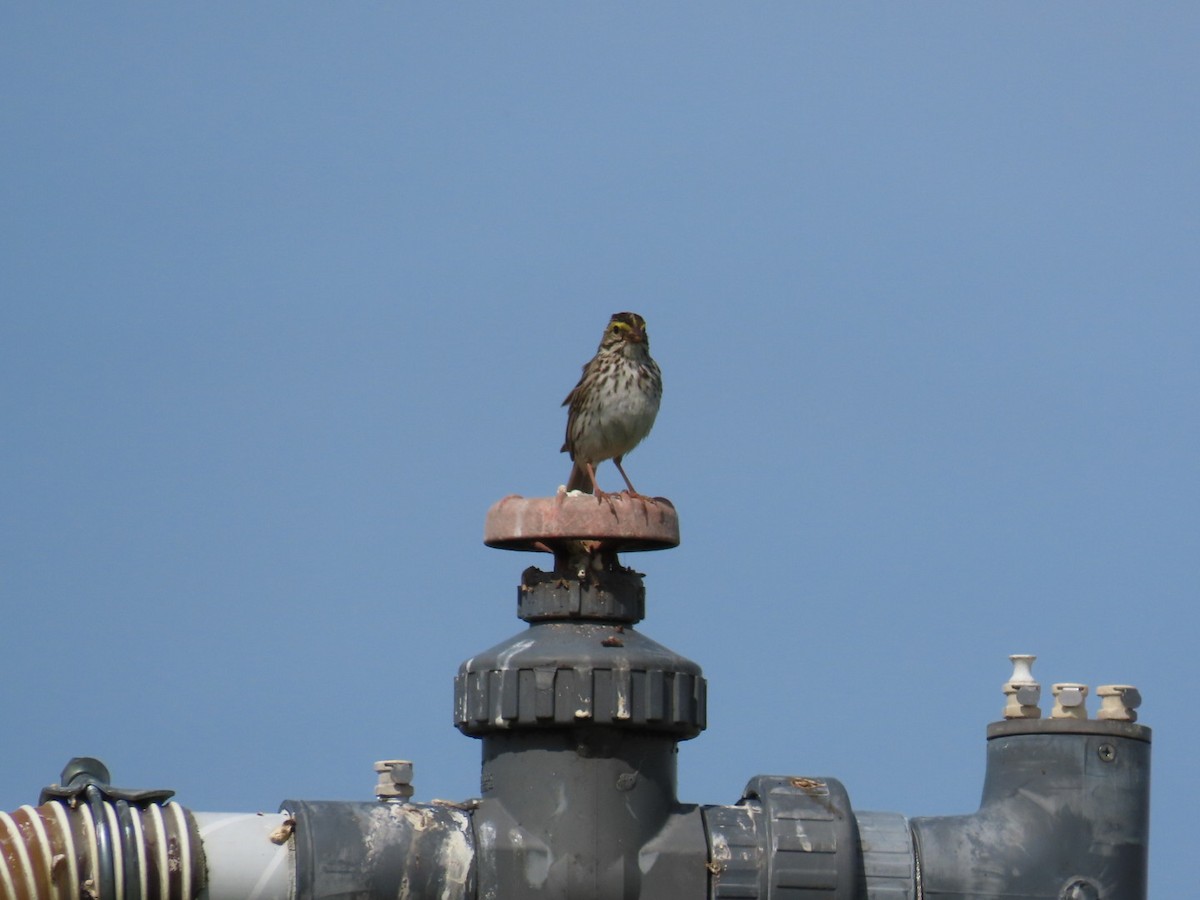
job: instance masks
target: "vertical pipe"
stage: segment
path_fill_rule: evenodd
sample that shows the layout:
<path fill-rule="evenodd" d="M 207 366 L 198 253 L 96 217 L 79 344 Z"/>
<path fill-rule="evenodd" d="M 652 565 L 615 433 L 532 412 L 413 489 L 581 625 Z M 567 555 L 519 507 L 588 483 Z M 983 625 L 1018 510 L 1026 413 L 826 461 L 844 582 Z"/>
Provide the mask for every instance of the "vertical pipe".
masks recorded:
<path fill-rule="evenodd" d="M 1150 759 L 1150 729 L 1129 722 L 1065 719 L 1013 720 L 989 725 L 986 777 L 980 810 L 969 816 L 918 818 L 912 820 L 925 897 L 941 900 L 968 900 L 979 896 L 1112 897 L 1124 900 L 1145 900 L 1147 889 Z"/>

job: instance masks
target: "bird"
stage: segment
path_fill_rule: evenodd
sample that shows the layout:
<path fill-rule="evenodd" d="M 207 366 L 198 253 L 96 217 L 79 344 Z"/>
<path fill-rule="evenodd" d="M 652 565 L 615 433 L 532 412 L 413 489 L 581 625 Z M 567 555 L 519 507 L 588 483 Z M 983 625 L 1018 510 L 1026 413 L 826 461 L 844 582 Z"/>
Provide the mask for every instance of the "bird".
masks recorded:
<path fill-rule="evenodd" d="M 645 321 L 640 314 L 619 311 L 611 316 L 596 353 L 583 367 L 581 378 L 561 404 L 568 407 L 566 438 L 561 450 L 570 454 L 573 465 L 566 487 L 567 491 L 578 490 L 604 497 L 609 495 L 598 487 L 595 469 L 601 461 L 612 459 L 626 483 L 629 495 L 641 498 L 622 467 L 622 459 L 649 434 L 658 414 L 662 391 L 661 371 L 650 355 Z"/>

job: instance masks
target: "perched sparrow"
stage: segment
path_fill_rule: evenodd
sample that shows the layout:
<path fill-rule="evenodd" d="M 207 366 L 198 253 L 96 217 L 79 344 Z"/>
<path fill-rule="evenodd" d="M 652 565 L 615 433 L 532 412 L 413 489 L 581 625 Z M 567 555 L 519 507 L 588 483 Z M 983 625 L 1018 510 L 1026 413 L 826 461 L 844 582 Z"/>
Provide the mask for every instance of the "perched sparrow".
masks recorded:
<path fill-rule="evenodd" d="M 602 460 L 613 459 L 632 496 L 639 496 L 622 467 L 622 460 L 651 430 L 659 408 L 662 389 L 661 372 L 650 355 L 644 319 L 639 315 L 628 311 L 612 315 L 595 356 L 583 368 L 583 375 L 562 404 L 569 407 L 565 442 L 561 450 L 569 453 L 574 463 L 566 488 L 604 495 L 596 483 L 595 468 Z"/>

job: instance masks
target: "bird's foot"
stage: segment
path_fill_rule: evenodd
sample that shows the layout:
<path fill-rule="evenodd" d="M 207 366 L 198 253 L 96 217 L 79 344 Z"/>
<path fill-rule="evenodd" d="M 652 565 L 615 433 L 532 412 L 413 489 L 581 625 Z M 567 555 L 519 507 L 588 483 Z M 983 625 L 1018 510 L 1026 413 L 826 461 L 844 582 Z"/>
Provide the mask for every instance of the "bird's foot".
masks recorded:
<path fill-rule="evenodd" d="M 655 498 L 640 493 L 632 489 L 619 492 L 623 496 L 646 503 L 652 504 L 657 502 Z"/>
<path fill-rule="evenodd" d="M 624 492 L 611 492 L 600 490 L 597 485 L 593 492 L 598 501 L 606 502 L 611 505 L 614 498 L 622 497 Z"/>

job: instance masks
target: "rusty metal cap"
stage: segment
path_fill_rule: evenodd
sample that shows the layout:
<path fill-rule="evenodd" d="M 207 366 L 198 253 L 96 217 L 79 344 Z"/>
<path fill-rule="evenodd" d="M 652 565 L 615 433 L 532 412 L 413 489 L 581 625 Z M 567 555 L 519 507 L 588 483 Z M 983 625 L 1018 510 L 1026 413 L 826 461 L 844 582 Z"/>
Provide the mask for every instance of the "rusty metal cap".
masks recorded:
<path fill-rule="evenodd" d="M 680 540 L 677 514 L 671 502 L 663 498 L 639 498 L 617 493 L 600 498 L 580 492 L 560 492 L 557 496 L 528 498 L 512 495 L 499 500 L 488 511 L 485 524 L 484 543 L 490 547 L 513 550 L 550 552 L 570 541 L 597 541 L 606 549 L 621 552 L 660 550 L 678 546 Z"/>

